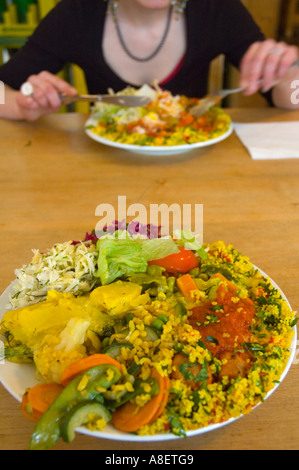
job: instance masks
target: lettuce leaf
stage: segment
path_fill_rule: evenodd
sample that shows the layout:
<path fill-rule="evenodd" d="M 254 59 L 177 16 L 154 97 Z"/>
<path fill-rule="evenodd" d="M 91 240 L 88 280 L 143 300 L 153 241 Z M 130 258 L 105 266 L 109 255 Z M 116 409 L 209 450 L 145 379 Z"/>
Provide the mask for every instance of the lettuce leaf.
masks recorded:
<path fill-rule="evenodd" d="M 116 279 L 129 274 L 137 272 L 146 272 L 147 266 L 147 260 L 142 255 L 142 249 L 141 245 L 132 239 L 128 238 L 126 239 L 104 238 L 98 240 L 97 247 L 99 252 L 98 261 L 98 267 L 95 275 L 100 278 L 102 285 L 108 284 L 112 282 Z"/>
<path fill-rule="evenodd" d="M 170 237 L 162 237 L 164 238 L 152 239 L 144 239 L 140 241 L 142 248 L 142 254 L 147 261 L 150 261 L 162 258 L 175 253 L 179 253 L 179 250 L 174 240 Z"/>
<path fill-rule="evenodd" d="M 189 249 L 195 251 L 198 255 L 199 257 L 203 259 L 207 259 L 208 255 L 204 248 L 201 245 L 197 239 L 197 237 L 194 233 L 189 230 L 176 230 L 174 233 L 174 237 L 178 240 L 177 243 L 182 246 L 184 246 L 185 249 Z"/>
<path fill-rule="evenodd" d="M 121 238 L 113 236 L 100 238 L 97 243 L 97 248 L 99 253 L 98 258 L 96 276 L 100 278 L 102 285 L 108 284 L 114 281 L 115 279 L 135 273 L 145 273 L 147 269 L 147 262 L 155 259 L 159 259 L 174 253 L 178 253 L 179 249 L 173 239 L 169 237 L 152 239 L 148 239 L 124 237 L 123 233 L 120 233 Z"/>

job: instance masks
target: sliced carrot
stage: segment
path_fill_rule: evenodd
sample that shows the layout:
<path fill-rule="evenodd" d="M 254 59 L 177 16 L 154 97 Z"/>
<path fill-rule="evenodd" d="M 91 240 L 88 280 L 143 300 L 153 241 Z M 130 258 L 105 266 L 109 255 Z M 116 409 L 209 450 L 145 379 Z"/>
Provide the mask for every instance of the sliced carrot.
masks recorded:
<path fill-rule="evenodd" d="M 189 113 L 185 112 L 183 112 L 180 120 L 178 124 L 178 127 L 184 127 L 189 125 L 193 123 L 194 121 L 194 116 Z"/>
<path fill-rule="evenodd" d="M 195 290 L 199 290 L 195 282 L 191 276 L 190 274 L 185 274 L 177 279 L 177 284 L 180 290 L 184 297 L 188 300 L 192 300 L 191 297 L 191 292 Z"/>
<path fill-rule="evenodd" d="M 222 275 L 223 274 L 218 273 L 211 276 L 213 278 L 219 278 L 225 283 L 227 287 L 229 292 L 235 295 L 239 288 L 234 284 Z"/>
<path fill-rule="evenodd" d="M 167 381 L 154 369 L 150 375 L 157 380 L 159 387 L 159 393 L 148 402 L 144 406 L 140 407 L 136 404 L 132 402 L 127 402 L 115 411 L 112 415 L 112 423 L 116 429 L 126 432 L 134 432 L 138 430 L 143 426 L 147 424 L 151 424 L 162 412 L 167 402 L 169 390 L 169 381 Z M 166 386 L 168 390 L 164 390 Z"/>
<path fill-rule="evenodd" d="M 162 398 L 159 406 L 155 414 L 150 423 L 151 424 L 162 414 L 167 403 L 169 395 L 170 385 L 170 380 L 168 377 L 164 377 L 164 389 Z"/>
<path fill-rule="evenodd" d="M 73 363 L 68 366 L 64 371 L 61 377 L 60 382 L 65 386 L 70 382 L 76 377 L 87 370 L 93 367 L 100 365 L 113 365 L 117 367 L 121 373 L 122 369 L 121 364 L 113 358 L 108 355 L 104 354 L 95 354 L 90 356 L 89 356 Z"/>
<path fill-rule="evenodd" d="M 41 383 L 29 389 L 23 394 L 21 405 L 21 409 L 25 417 L 33 421 L 38 421 L 44 413 L 62 391 L 64 387 L 62 385 L 55 383 Z"/>
<path fill-rule="evenodd" d="M 29 389 L 28 394 L 28 401 L 32 408 L 35 412 L 43 414 L 49 407 L 63 390 L 64 386 L 60 384 L 56 383 L 41 383 Z"/>
<path fill-rule="evenodd" d="M 172 362 L 173 368 L 172 374 L 171 376 L 173 379 L 185 381 L 191 388 L 193 390 L 201 386 L 202 382 L 196 381 L 196 378 L 203 368 L 200 364 L 195 364 L 189 367 L 188 368 L 188 372 L 194 376 L 194 379 L 187 379 L 186 381 L 183 375 L 179 369 L 179 365 L 188 363 L 188 357 L 183 354 L 178 353 L 174 357 Z M 212 382 L 212 376 L 209 366 L 208 368 L 208 373 L 209 377 L 207 381 L 208 384 Z"/>
<path fill-rule="evenodd" d="M 42 415 L 41 413 L 38 413 L 34 411 L 29 403 L 28 394 L 28 392 L 27 392 L 23 395 L 21 405 L 21 410 L 24 416 L 31 421 L 33 421 L 35 422 L 39 420 Z"/>

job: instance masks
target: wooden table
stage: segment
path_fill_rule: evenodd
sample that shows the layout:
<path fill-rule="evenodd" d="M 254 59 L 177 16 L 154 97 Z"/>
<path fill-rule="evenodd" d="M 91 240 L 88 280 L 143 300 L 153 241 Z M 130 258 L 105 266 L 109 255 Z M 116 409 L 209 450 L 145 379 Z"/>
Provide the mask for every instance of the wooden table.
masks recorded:
<path fill-rule="evenodd" d="M 57 242 L 80 238 L 94 228 L 99 218 L 95 216 L 95 208 L 102 203 L 117 204 L 119 194 L 127 196 L 127 204 L 142 203 L 148 208 L 152 203 L 204 204 L 204 241 L 209 242 L 220 240 L 231 243 L 276 281 L 288 298 L 294 310 L 299 309 L 299 160 L 253 161 L 235 134 L 218 145 L 179 156 L 162 158 L 141 157 L 98 144 L 85 136 L 83 126 L 86 116 L 67 114 L 46 117 L 35 123 L 0 122 L 0 187 L 1 265 L 0 292 L 4 290 L 14 278 L 14 269 L 30 261 L 32 248 L 47 249 Z M 278 389 L 264 404 L 247 416 L 219 430 L 193 438 L 149 444 L 121 443 L 78 435 L 70 446 L 60 441 L 54 449 L 132 450 L 132 455 L 142 449 L 154 451 L 166 450 L 170 453 L 176 451 L 233 449 L 294 450 L 299 448 L 299 365 L 293 364 L 289 373 Z M 0 390 L 0 449 L 26 449 L 33 424 L 22 416 L 17 402 L 1 385 Z M 277 121 L 299 120 L 299 112 L 287 112 L 271 109 L 234 109 L 229 111 L 235 121 Z"/>

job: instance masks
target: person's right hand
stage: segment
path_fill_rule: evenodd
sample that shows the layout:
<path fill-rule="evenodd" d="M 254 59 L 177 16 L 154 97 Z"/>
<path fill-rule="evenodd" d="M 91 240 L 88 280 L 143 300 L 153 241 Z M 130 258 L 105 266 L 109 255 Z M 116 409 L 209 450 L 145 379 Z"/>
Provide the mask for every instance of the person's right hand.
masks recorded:
<path fill-rule="evenodd" d="M 34 121 L 43 115 L 53 113 L 58 111 L 61 105 L 61 100 L 58 94 L 65 94 L 71 96 L 76 95 L 77 93 L 76 89 L 61 78 L 46 71 L 43 71 L 37 75 L 30 76 L 27 80 L 33 87 L 34 91 L 32 95 L 28 96 L 24 96 L 20 91 L 17 93 L 16 102 L 23 120 Z"/>

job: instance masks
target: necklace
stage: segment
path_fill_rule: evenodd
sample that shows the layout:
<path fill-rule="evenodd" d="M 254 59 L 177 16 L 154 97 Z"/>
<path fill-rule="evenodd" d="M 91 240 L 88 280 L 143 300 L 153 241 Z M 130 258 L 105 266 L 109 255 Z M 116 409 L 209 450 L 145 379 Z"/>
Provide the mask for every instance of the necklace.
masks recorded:
<path fill-rule="evenodd" d="M 163 46 L 167 37 L 169 31 L 171 20 L 173 7 L 171 6 L 169 9 L 165 30 L 159 43 L 156 49 L 148 56 L 143 58 L 137 57 L 131 53 L 127 46 L 125 42 L 118 22 L 117 13 L 117 9 L 118 5 L 117 1 L 113 0 L 109 0 L 109 8 L 112 14 L 116 29 L 119 40 L 124 50 L 129 57 L 136 61 L 143 62 L 149 61 L 157 55 Z"/>

